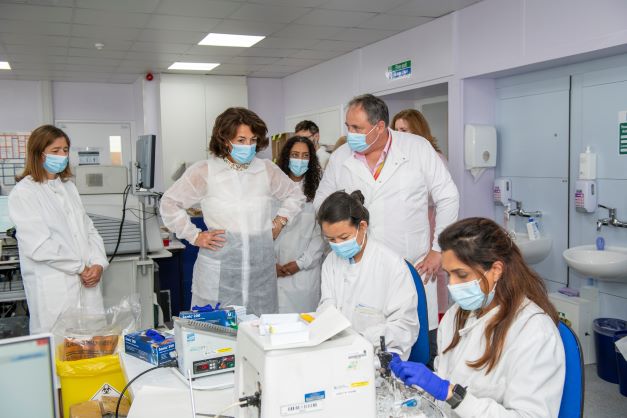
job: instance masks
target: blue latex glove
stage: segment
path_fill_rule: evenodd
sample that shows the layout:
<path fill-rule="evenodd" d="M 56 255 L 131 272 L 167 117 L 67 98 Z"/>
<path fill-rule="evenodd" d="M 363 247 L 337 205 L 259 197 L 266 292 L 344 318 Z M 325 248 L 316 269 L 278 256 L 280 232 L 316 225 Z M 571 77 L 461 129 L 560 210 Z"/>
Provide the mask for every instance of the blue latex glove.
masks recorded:
<path fill-rule="evenodd" d="M 192 307 L 192 311 L 197 312 L 212 312 L 215 310 L 219 310 L 220 304 L 219 302 L 218 302 L 215 307 L 214 309 L 211 304 L 207 304 L 207 305 L 201 307 L 196 305 Z"/>
<path fill-rule="evenodd" d="M 150 329 L 145 332 L 146 336 L 151 338 L 154 342 L 159 343 L 163 342 L 165 339 L 165 337 L 155 330 L 154 329 Z"/>
<path fill-rule="evenodd" d="M 395 375 L 408 386 L 416 385 L 432 395 L 437 399 L 443 401 L 447 399 L 450 382 L 446 380 L 442 379 L 430 370 L 422 363 L 403 361 L 393 359 L 391 363 L 391 368 Z"/>
<path fill-rule="evenodd" d="M 389 366 L 393 373 L 396 375 L 400 372 L 400 366 L 401 366 L 403 362 L 400 358 L 400 356 L 396 353 L 392 353 L 392 359 L 390 362 Z"/>

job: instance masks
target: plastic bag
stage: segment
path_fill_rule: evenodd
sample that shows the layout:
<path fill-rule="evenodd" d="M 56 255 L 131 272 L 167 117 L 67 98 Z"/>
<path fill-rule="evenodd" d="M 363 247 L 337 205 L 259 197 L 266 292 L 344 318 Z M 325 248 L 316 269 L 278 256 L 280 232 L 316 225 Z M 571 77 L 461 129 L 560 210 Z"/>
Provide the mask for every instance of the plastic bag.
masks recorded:
<path fill-rule="evenodd" d="M 58 348 L 57 353 L 58 359 L 65 361 L 72 361 L 93 358 L 117 353 L 118 343 L 121 335 L 137 330 L 140 322 L 141 307 L 138 294 L 134 294 L 122 299 L 119 304 L 106 309 L 100 305 L 96 304 L 84 303 L 83 289 L 81 289 L 81 300 L 77 306 L 69 306 L 60 314 L 52 329 L 52 333 Z"/>

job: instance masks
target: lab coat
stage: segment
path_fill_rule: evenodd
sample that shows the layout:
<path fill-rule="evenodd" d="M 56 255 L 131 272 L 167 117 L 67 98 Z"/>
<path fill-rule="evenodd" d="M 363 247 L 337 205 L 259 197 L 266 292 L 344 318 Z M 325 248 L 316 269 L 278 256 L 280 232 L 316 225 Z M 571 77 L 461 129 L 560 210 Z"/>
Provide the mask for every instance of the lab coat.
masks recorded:
<path fill-rule="evenodd" d="M 62 182 L 60 178 L 39 183 L 28 176 L 16 184 L 9 196 L 9 216 L 15 225 L 19 250 L 21 271 L 30 314 L 30 333 L 35 334 L 50 331 L 60 313 L 67 307 L 81 307 L 92 313 L 102 313 L 104 309 L 100 283 L 94 288 L 84 288 L 81 284 L 79 275 L 85 267 L 97 264 L 106 268 L 108 264 L 102 239 L 85 211 L 74 183 L 70 181 Z"/>
<path fill-rule="evenodd" d="M 458 191 L 446 167 L 429 142 L 423 138 L 412 134 L 388 130 L 392 136 L 392 140 L 385 164 L 377 180 L 361 160 L 356 159 L 348 144 L 344 144 L 332 153 L 315 198 L 314 205 L 318 210 L 324 200 L 332 193 L 339 190 L 344 190 L 348 193 L 360 189 L 365 198 L 365 205 L 370 214 L 369 230 L 371 237 L 375 238 L 415 265 L 426 256 L 430 249 L 441 251 L 436 239 L 443 229 L 457 220 L 459 205 Z M 438 320 L 437 297 L 437 284 L 430 280 L 425 287 L 428 304 L 429 330 L 437 328 Z M 429 195 L 436 206 L 436 223 L 433 242 L 430 246 L 431 233 L 428 216 Z"/>
<path fill-rule="evenodd" d="M 316 152 L 317 158 L 322 169 L 323 171 L 326 167 L 330 158 L 330 153 L 326 151 L 326 146 L 321 145 L 317 151 Z"/>
<path fill-rule="evenodd" d="M 205 223 L 209 230 L 218 229 L 225 230 L 223 247 L 217 251 L 201 248 L 194 266 L 192 289 L 193 295 L 213 303 L 220 302 L 224 305 L 242 305 L 247 307 L 248 312 L 253 314 L 274 313 L 278 311 L 277 292 L 277 281 L 272 233 L 272 197 L 283 202 L 277 214 L 292 221 L 302 209 L 305 197 L 299 187 L 272 162 L 264 159 L 254 158 L 247 169 L 240 171 L 230 168 L 223 159 L 210 155 L 208 159 L 195 163 L 165 192 L 161 200 L 160 211 L 165 225 L 179 237 L 193 244 L 201 231 L 191 221 L 185 210 L 200 202 Z"/>
<path fill-rule="evenodd" d="M 493 309 L 481 318 L 471 317 L 460 332 L 461 340 L 453 350 L 443 354 L 452 339 L 455 327 L 455 315 L 460 306 L 455 304 L 447 312 L 441 321 L 438 333 L 438 356 L 434 362 L 437 374 L 455 384 L 467 387 L 466 397 L 458 407 L 452 411 L 452 416 L 461 418 L 472 417 L 488 418 L 493 417 L 522 417 L 535 418 L 558 417 L 565 376 L 565 356 L 562 341 L 557 327 L 548 316 L 534 303 L 525 298 L 523 306 L 509 329 L 501 358 L 492 371 L 486 375 L 484 371 L 467 367 L 466 362 L 476 360 L 484 353 L 486 345 L 484 335 L 486 325 L 497 312 L 498 307 Z"/>
<path fill-rule="evenodd" d="M 276 262 L 283 265 L 294 260 L 301 270 L 294 275 L 278 278 L 278 293 L 279 313 L 310 312 L 315 310 L 320 300 L 320 285 L 322 258 L 324 250 L 327 246 L 323 239 L 312 202 L 305 202 L 302 212 L 286 225 L 274 243 Z M 303 189 L 303 181 L 296 183 Z"/>
<path fill-rule="evenodd" d="M 359 263 L 351 263 L 332 252 L 328 255 L 323 264 L 322 271 L 321 300 L 317 311 L 322 311 L 329 306 L 335 306 L 351 323 L 353 328 L 378 348 L 381 335 L 385 336 L 387 348 L 397 353 L 405 360 L 409 357 L 411 349 L 417 338 L 419 327 L 417 311 L 417 292 L 409 268 L 403 259 L 396 253 L 372 238 L 368 238 L 364 252 Z"/>

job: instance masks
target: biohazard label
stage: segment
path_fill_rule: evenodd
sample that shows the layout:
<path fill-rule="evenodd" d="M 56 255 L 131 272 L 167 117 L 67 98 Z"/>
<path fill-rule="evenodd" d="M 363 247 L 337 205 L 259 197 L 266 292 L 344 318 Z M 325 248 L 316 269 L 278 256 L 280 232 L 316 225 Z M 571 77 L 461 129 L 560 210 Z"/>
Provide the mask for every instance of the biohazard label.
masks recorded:
<path fill-rule="evenodd" d="M 284 416 L 289 415 L 293 415 L 310 412 L 319 411 L 323 409 L 323 401 L 313 401 L 311 402 L 302 403 L 296 404 L 286 405 L 281 407 L 281 415 Z"/>
<path fill-rule="evenodd" d="M 101 400 L 103 396 L 109 396 L 118 397 L 120 396 L 120 392 L 118 391 L 113 387 L 106 383 L 91 397 L 91 400 Z"/>

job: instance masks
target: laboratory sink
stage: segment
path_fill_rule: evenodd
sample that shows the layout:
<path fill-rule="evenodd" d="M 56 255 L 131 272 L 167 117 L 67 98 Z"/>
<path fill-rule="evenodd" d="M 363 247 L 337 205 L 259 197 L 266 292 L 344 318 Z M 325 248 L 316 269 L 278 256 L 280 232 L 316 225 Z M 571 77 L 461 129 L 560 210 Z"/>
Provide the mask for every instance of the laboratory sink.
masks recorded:
<path fill-rule="evenodd" d="M 527 264 L 536 264 L 544 260 L 549 255 L 552 245 L 552 238 L 544 236 L 535 240 L 530 240 L 528 234 L 515 232 L 515 236 L 514 241 L 519 248 Z"/>
<path fill-rule="evenodd" d="M 609 246 L 600 252 L 594 245 L 585 245 L 566 249 L 562 255 L 569 267 L 586 276 L 594 278 L 612 281 L 627 281 L 627 247 Z"/>

